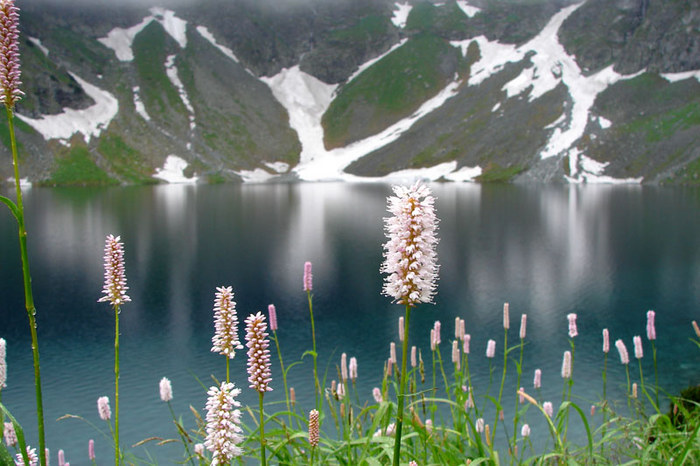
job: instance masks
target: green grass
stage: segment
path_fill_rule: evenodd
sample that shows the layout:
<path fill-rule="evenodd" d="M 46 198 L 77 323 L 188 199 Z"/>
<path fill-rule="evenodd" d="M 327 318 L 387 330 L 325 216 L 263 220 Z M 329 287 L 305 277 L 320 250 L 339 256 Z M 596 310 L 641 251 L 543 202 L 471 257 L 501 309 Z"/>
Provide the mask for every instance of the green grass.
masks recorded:
<path fill-rule="evenodd" d="M 87 147 L 83 145 L 79 145 L 72 148 L 65 154 L 56 156 L 55 161 L 55 168 L 50 177 L 45 184 L 70 186 L 71 185 L 106 185 L 117 184 L 117 181 L 110 177 L 105 171 L 98 167 L 91 157 Z"/>
<path fill-rule="evenodd" d="M 130 183 L 141 184 L 146 184 L 155 182 L 151 176 L 152 169 L 143 162 L 146 157 L 136 149 L 128 145 L 119 135 L 108 133 L 103 135 L 100 139 L 97 149 L 110 163 L 112 171 Z"/>
<path fill-rule="evenodd" d="M 518 165 L 514 165 L 506 167 L 503 167 L 495 163 L 488 163 L 481 174 L 475 179 L 478 181 L 484 183 L 489 183 L 507 182 L 526 169 L 525 167 Z"/>
<path fill-rule="evenodd" d="M 385 35 L 391 24 L 387 18 L 380 16 L 373 15 L 361 18 L 358 22 L 351 27 L 334 31 L 329 38 L 333 41 L 348 43 L 364 43 L 374 37 L 379 37 Z"/>

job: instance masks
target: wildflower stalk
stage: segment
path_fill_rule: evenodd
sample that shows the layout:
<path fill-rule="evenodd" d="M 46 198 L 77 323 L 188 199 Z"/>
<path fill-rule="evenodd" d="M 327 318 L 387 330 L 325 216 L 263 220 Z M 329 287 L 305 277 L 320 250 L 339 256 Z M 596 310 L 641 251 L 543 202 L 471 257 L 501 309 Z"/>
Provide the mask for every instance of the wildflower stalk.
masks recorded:
<path fill-rule="evenodd" d="M 115 322 L 115 339 L 114 343 L 115 355 L 115 364 L 114 368 L 115 378 L 115 419 L 114 430 L 115 452 L 115 465 L 118 466 L 120 463 L 119 436 L 119 379 L 120 375 L 119 358 L 119 305 L 115 304 L 114 306 Z"/>
<path fill-rule="evenodd" d="M 405 389 L 406 381 L 406 368 L 408 341 L 408 334 L 411 305 L 407 303 L 405 306 L 404 331 L 404 337 L 402 345 L 402 355 L 400 381 L 398 399 L 397 417 L 395 438 L 393 462 L 393 466 L 398 466 L 399 464 L 401 443 L 404 408 Z"/>
<path fill-rule="evenodd" d="M 262 466 L 266 466 L 266 458 L 265 445 L 266 447 L 264 428 L 264 418 L 263 403 L 264 393 L 262 390 L 259 394 L 259 407 L 260 413 L 259 411 L 260 423 L 260 434 L 261 456 L 261 462 Z"/>

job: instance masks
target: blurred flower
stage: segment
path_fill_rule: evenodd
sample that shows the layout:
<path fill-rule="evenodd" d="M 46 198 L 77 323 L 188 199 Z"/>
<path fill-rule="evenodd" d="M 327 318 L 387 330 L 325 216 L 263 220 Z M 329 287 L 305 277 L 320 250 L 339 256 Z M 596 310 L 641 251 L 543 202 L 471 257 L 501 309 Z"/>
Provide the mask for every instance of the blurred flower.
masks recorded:
<path fill-rule="evenodd" d="M 643 355 L 642 340 L 640 336 L 634 336 L 633 339 L 635 358 L 639 359 L 643 358 Z"/>
<path fill-rule="evenodd" d="M 171 383 L 169 379 L 164 376 L 160 381 L 159 385 L 160 393 L 160 397 L 162 401 L 167 402 L 171 401 L 173 397 L 172 388 Z"/>
<path fill-rule="evenodd" d="M 290 402 L 291 402 L 293 406 L 296 402 L 295 388 L 294 387 L 290 387 L 289 391 L 290 393 Z"/>
<path fill-rule="evenodd" d="M 88 456 L 90 461 L 94 461 L 95 459 L 94 440 L 92 439 L 90 439 L 88 443 Z"/>
<path fill-rule="evenodd" d="M 561 373 L 563 379 L 570 379 L 572 374 L 571 359 L 571 352 L 566 350 L 563 357 Z"/>
<path fill-rule="evenodd" d="M 395 302 L 411 306 L 420 302 L 431 303 L 435 293 L 438 270 L 436 248 L 438 240 L 436 234 L 438 221 L 434 209 L 434 198 L 426 186 L 417 183 L 410 187 L 397 186 L 393 188 L 395 195 L 388 198 L 388 210 L 393 216 L 385 219 L 385 230 L 388 240 L 384 246 L 384 261 L 380 270 L 388 275 L 385 279 L 383 294 L 393 298 Z"/>
<path fill-rule="evenodd" d="M 270 326 L 270 330 L 276 332 L 277 328 L 278 328 L 277 324 L 277 320 L 276 309 L 274 305 L 275 304 L 271 304 L 269 305 L 268 306 L 268 314 Z"/>
<path fill-rule="evenodd" d="M 343 382 L 346 382 L 348 378 L 347 357 L 346 353 L 342 353 L 341 356 L 341 378 Z"/>
<path fill-rule="evenodd" d="M 378 387 L 374 387 L 372 392 L 374 399 L 376 403 L 381 403 L 383 402 L 383 398 L 381 392 L 381 391 Z"/>
<path fill-rule="evenodd" d="M 526 438 L 530 436 L 531 431 L 529 426 L 528 424 L 524 424 L 521 429 L 521 433 L 522 437 Z"/>
<path fill-rule="evenodd" d="M 128 289 L 126 283 L 124 261 L 124 250 L 119 236 L 108 235 L 106 239 L 104 253 L 104 267 L 105 271 L 104 275 L 105 281 L 103 289 L 104 296 L 99 299 L 98 302 L 104 302 L 109 301 L 111 305 L 118 306 L 124 303 L 131 301 L 129 296 L 125 293 Z"/>
<path fill-rule="evenodd" d="M 97 402 L 98 410 L 99 415 L 101 419 L 106 421 L 111 418 L 111 411 L 109 403 L 109 399 L 106 395 L 98 398 Z"/>
<path fill-rule="evenodd" d="M 494 358 L 495 356 L 496 343 L 494 339 L 489 339 L 487 343 L 486 357 L 489 358 Z"/>
<path fill-rule="evenodd" d="M 404 317 L 400 316 L 398 320 L 398 331 L 399 339 L 402 343 L 403 342 L 404 338 Z"/>
<path fill-rule="evenodd" d="M 313 290 L 313 286 L 312 263 L 307 261 L 304 265 L 303 286 L 303 290 L 309 292 Z"/>
<path fill-rule="evenodd" d="M 309 412 L 308 431 L 309 444 L 313 447 L 318 446 L 319 440 L 319 413 L 315 408 Z"/>
<path fill-rule="evenodd" d="M 508 330 L 510 326 L 509 313 L 509 303 L 504 303 L 503 310 L 503 326 L 505 330 Z"/>
<path fill-rule="evenodd" d="M 15 432 L 14 425 L 10 422 L 4 422 L 4 429 L 3 434 L 5 443 L 8 447 L 17 445 L 18 440 Z"/>
<path fill-rule="evenodd" d="M 431 419 L 427 419 L 425 422 L 426 432 L 429 434 L 431 434 L 433 429 L 433 423 Z"/>
<path fill-rule="evenodd" d="M 35 448 L 30 448 L 30 446 L 26 446 L 26 450 L 29 461 L 29 466 L 37 466 L 39 460 Z M 15 462 L 16 466 L 25 466 L 25 464 L 21 453 L 17 453 Z"/>
<path fill-rule="evenodd" d="M 417 366 L 417 348 L 416 346 L 412 346 L 411 350 L 410 359 L 411 363 L 411 367 L 414 368 Z"/>
<path fill-rule="evenodd" d="M 350 379 L 354 382 L 357 379 L 358 375 L 358 369 L 357 360 L 355 357 L 351 357 L 349 363 L 349 375 Z"/>
<path fill-rule="evenodd" d="M 215 331 L 212 340 L 212 346 L 211 351 L 225 356 L 232 360 L 235 356 L 235 351 L 243 348 L 238 336 L 238 320 L 236 308 L 236 304 L 233 300 L 234 294 L 231 287 L 216 287 L 214 310 L 214 323 Z"/>
<path fill-rule="evenodd" d="M 524 387 L 520 387 L 518 392 L 519 394 L 519 403 L 522 404 L 525 402 L 524 389 Z"/>
<path fill-rule="evenodd" d="M 535 370 L 534 375 L 533 385 L 535 389 L 540 389 L 541 387 L 541 378 L 542 372 L 539 368 Z"/>
<path fill-rule="evenodd" d="M 465 354 L 469 354 L 470 352 L 470 343 L 471 335 L 469 334 L 465 334 L 463 340 L 463 353 Z"/>
<path fill-rule="evenodd" d="M 551 418 L 553 415 L 553 406 L 551 402 L 547 401 L 542 404 L 543 410 L 547 416 Z"/>
<path fill-rule="evenodd" d="M 484 430 L 484 419 L 482 418 L 478 418 L 476 421 L 475 428 L 477 432 L 482 433 Z"/>
<path fill-rule="evenodd" d="M 198 443 L 194 445 L 194 451 L 198 456 L 203 457 L 204 453 L 204 446 L 202 443 Z"/>
<path fill-rule="evenodd" d="M 636 382 L 632 384 L 632 398 L 636 399 L 638 396 L 638 387 Z"/>
<path fill-rule="evenodd" d="M 453 340 L 452 345 L 452 361 L 455 366 L 455 370 L 460 370 L 460 365 L 461 357 L 460 352 L 459 345 L 457 340 Z"/>
<path fill-rule="evenodd" d="M 59 450 L 58 453 L 58 466 L 65 466 L 65 454 L 63 450 Z M 47 456 L 47 462 L 48 460 L 48 454 Z"/>
<path fill-rule="evenodd" d="M 577 316 L 575 313 L 571 313 L 567 315 L 567 318 L 569 322 L 569 337 L 572 338 L 576 337 L 578 335 L 577 326 L 576 322 Z"/>
<path fill-rule="evenodd" d="M 18 27 L 19 23 L 19 10 L 15 5 L 14 0 L 3 0 L 0 3 L 0 101 L 10 109 L 14 107 L 24 93 L 19 88 L 22 83 L 20 80 L 21 73 L 19 55 Z"/>
<path fill-rule="evenodd" d="M 606 328 L 602 330 L 603 340 L 603 352 L 607 354 L 609 351 L 610 346 L 609 343 L 609 332 L 607 328 Z"/>
<path fill-rule="evenodd" d="M 620 358 L 622 364 L 629 364 L 629 357 L 628 352 L 624 343 L 621 339 L 618 339 L 615 343 L 615 345 L 618 350 L 618 351 Z"/>
<path fill-rule="evenodd" d="M 396 347 L 396 346 L 395 342 L 390 342 L 390 359 L 392 363 L 393 364 L 397 364 Z"/>
<path fill-rule="evenodd" d="M 247 363 L 250 387 L 261 393 L 273 390 L 269 385 L 271 379 L 270 364 L 269 343 L 266 332 L 267 326 L 265 316 L 259 312 L 256 314 L 251 314 L 246 320 L 246 345 L 248 348 L 248 363 Z"/>
<path fill-rule="evenodd" d="M 527 315 L 528 314 L 522 314 L 521 317 L 521 322 L 519 334 L 520 339 L 525 339 L 526 335 Z"/>
<path fill-rule="evenodd" d="M 7 372 L 6 357 L 6 341 L 4 338 L 0 338 L 0 390 L 6 387 Z"/>
<path fill-rule="evenodd" d="M 228 464 L 233 457 L 240 456 L 243 451 L 238 445 L 243 441 L 240 415 L 240 410 L 236 409 L 241 405 L 235 398 L 240 394 L 240 389 L 235 388 L 233 383 L 222 382 L 220 387 L 213 386 L 209 389 L 206 405 L 207 412 L 206 417 L 206 435 L 204 446 L 213 454 L 211 466 Z"/>
<path fill-rule="evenodd" d="M 647 335 L 648 340 L 652 341 L 656 339 L 655 320 L 655 313 L 652 309 L 647 312 L 647 323 L 646 327 Z"/>
<path fill-rule="evenodd" d="M 692 321 L 692 326 L 697 337 L 700 338 L 700 328 L 698 325 L 696 321 Z"/>

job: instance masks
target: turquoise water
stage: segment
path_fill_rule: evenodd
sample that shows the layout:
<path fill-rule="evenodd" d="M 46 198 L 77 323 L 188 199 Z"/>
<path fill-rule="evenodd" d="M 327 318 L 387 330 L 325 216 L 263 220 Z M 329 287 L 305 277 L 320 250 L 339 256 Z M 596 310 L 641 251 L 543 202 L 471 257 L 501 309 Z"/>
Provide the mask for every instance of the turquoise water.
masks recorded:
<path fill-rule="evenodd" d="M 97 415 L 96 399 L 113 393 L 113 313 L 107 304 L 97 303 L 102 287 L 102 250 L 106 234 L 120 235 L 125 243 L 126 270 L 132 301 L 123 307 L 121 317 L 121 437 L 125 446 L 149 437 L 176 437 L 167 406 L 159 400 L 158 381 L 165 376 L 172 380 L 174 391 L 173 409 L 192 428 L 191 404 L 202 412 L 211 375 L 225 377 L 224 359 L 211 353 L 213 291 L 218 286 L 233 286 L 240 320 L 274 302 L 278 310 L 279 338 L 287 365 L 311 348 L 308 309 L 302 287 L 303 262 L 314 263 L 314 302 L 320 366 L 333 379 L 343 351 L 359 362 L 358 396 L 371 400 L 371 388 L 379 384 L 390 341 L 397 341 L 397 319 L 404 311 L 381 295 L 383 223 L 388 184 L 301 184 L 135 187 L 100 189 L 30 189 L 25 193 L 30 256 L 37 308 L 48 444 L 54 454 L 60 447 L 72 465 L 87 464 L 87 439 L 95 438 L 99 464 L 108 463 L 111 450 L 106 439 L 85 421 L 58 418 L 70 412 L 105 430 Z M 643 335 L 645 344 L 644 373 L 652 377 L 651 352 L 645 336 L 646 310 L 656 310 L 658 363 L 661 386 L 672 393 L 700 381 L 700 353 L 688 339 L 694 336 L 689 321 L 700 319 L 700 189 L 623 186 L 538 186 L 433 184 L 440 225 L 438 255 L 441 268 L 436 304 L 421 306 L 412 313 L 410 339 L 430 362 L 429 331 L 436 319 L 442 321 L 442 354 L 448 364 L 455 316 L 464 317 L 471 342 L 470 367 L 477 393 L 489 384 L 489 366 L 484 354 L 488 338 L 497 340 L 496 374 L 500 374 L 503 346 L 502 305 L 509 301 L 511 312 L 510 342 L 516 341 L 521 313 L 529 314 L 522 385 L 531 391 L 534 368 L 543 369 L 543 399 L 561 402 L 560 368 L 563 352 L 569 349 L 566 314 L 578 313 L 579 336 L 575 340 L 574 399 L 585 408 L 601 397 L 601 329 L 609 327 L 612 341 L 622 337 L 632 355 L 632 336 Z M 25 426 L 30 444 L 36 444 L 31 352 L 23 297 L 15 223 L 5 208 L 0 214 L 0 336 L 8 341 L 8 384 L 1 399 Z M 311 360 L 307 357 L 290 371 L 290 383 L 304 409 L 311 407 Z M 244 352 L 232 362 L 231 379 L 243 390 L 241 401 L 257 406 L 257 394 L 247 389 Z M 613 347 L 609 363 L 608 392 L 619 397 L 627 380 Z M 180 452 L 148 443 L 148 453 L 164 464 Z M 271 401 L 284 399 L 279 369 L 274 357 Z M 505 394 L 515 391 L 515 379 L 508 377 Z M 544 427 L 532 413 L 533 434 Z M 630 374 L 639 379 L 635 360 Z M 131 449 L 144 457 L 143 448 Z"/>

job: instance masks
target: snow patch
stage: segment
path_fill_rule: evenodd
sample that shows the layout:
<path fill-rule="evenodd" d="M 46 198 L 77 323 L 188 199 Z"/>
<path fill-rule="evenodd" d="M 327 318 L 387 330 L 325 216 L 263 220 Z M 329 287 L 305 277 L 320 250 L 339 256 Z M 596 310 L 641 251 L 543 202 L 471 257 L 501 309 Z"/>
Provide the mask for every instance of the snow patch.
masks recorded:
<path fill-rule="evenodd" d="M 661 74 L 662 77 L 671 83 L 687 79 L 693 78 L 693 77 L 700 81 L 700 70 L 696 70 L 692 71 L 683 72 L 675 73 L 667 73 Z"/>
<path fill-rule="evenodd" d="M 72 72 L 71 75 L 91 98 L 96 102 L 93 106 L 79 110 L 68 108 L 64 108 L 62 113 L 54 115 L 45 115 L 37 119 L 30 118 L 17 113 L 17 117 L 34 128 L 47 140 L 52 139 L 58 139 L 66 141 L 75 133 L 82 133 L 88 143 L 92 137 L 98 137 L 117 114 L 119 107 L 118 101 L 112 94 L 89 83 Z"/>
<path fill-rule="evenodd" d="M 481 167 L 477 166 L 475 167 L 463 167 L 444 176 L 448 181 L 460 182 L 473 182 L 477 177 L 481 175 L 483 171 Z"/>
<path fill-rule="evenodd" d="M 601 116 L 599 116 L 598 119 L 597 118 L 599 124 L 602 129 L 607 129 L 611 127 L 612 126 L 612 122 L 609 120 Z"/>
<path fill-rule="evenodd" d="M 501 106 L 501 102 L 497 102 L 492 108 L 491 111 L 492 113 L 497 111 Z"/>
<path fill-rule="evenodd" d="M 467 1 L 463 0 L 457 0 L 457 4 L 460 9 L 464 12 L 466 16 L 470 18 L 472 17 L 481 11 L 481 9 L 480 8 L 469 5 Z"/>
<path fill-rule="evenodd" d="M 348 83 L 355 79 L 356 77 L 368 68 L 406 43 L 407 39 L 402 39 L 400 42 L 391 47 L 388 51 L 383 54 L 368 61 L 363 64 L 349 77 L 347 81 Z"/>
<path fill-rule="evenodd" d="M 32 187 L 32 183 L 27 179 L 29 178 L 20 178 L 20 187 L 25 188 L 30 188 Z M 13 177 L 8 177 L 6 181 L 7 183 L 13 185 L 11 186 L 15 186 L 15 178 Z"/>
<path fill-rule="evenodd" d="M 565 178 L 571 183 L 578 184 L 582 183 L 593 184 L 638 184 L 642 182 L 643 178 L 629 178 L 621 179 L 603 175 L 604 170 L 609 164 L 609 162 L 600 162 L 585 156 L 578 148 L 573 148 L 568 152 L 569 160 L 569 169 L 570 175 Z"/>
<path fill-rule="evenodd" d="M 184 159 L 174 155 L 168 155 L 165 161 L 163 168 L 157 168 L 153 177 L 160 179 L 173 184 L 178 183 L 182 184 L 183 183 L 192 184 L 197 182 L 198 177 L 187 178 L 184 174 L 184 170 L 187 168 L 188 164 Z"/>
<path fill-rule="evenodd" d="M 149 121 L 151 120 L 150 116 L 147 112 L 143 103 L 140 96 L 140 87 L 136 85 L 133 89 L 133 99 L 136 112 L 146 120 Z"/>
<path fill-rule="evenodd" d="M 32 37 L 28 37 L 29 40 L 35 45 L 43 52 L 45 56 L 49 56 L 49 50 L 41 43 L 40 39 Z"/>
<path fill-rule="evenodd" d="M 289 171 L 290 167 L 288 163 L 282 162 L 266 162 L 265 165 L 270 169 L 274 171 L 279 174 L 285 173 Z"/>
<path fill-rule="evenodd" d="M 406 22 L 411 10 L 412 10 L 413 6 L 408 3 L 398 4 L 400 3 L 395 3 L 395 7 L 394 14 L 391 20 L 394 25 L 399 28 L 403 28 L 406 26 Z"/>
<path fill-rule="evenodd" d="M 169 55 L 166 59 L 165 66 L 167 75 L 171 82 L 176 88 L 183 103 L 189 113 L 189 120 L 190 130 L 194 130 L 196 126 L 194 113 L 194 109 L 191 104 L 184 86 L 178 75 L 178 70 L 175 64 L 176 55 Z"/>
<path fill-rule="evenodd" d="M 176 17 L 173 11 L 157 7 L 150 8 L 151 15 L 146 17 L 139 23 L 129 28 L 115 28 L 110 31 L 107 36 L 97 40 L 103 44 L 113 50 L 120 61 L 130 62 L 134 59 L 132 47 L 134 38 L 152 21 L 158 21 L 169 35 L 184 49 L 187 43 L 186 36 L 186 28 L 187 22 Z"/>
<path fill-rule="evenodd" d="M 397 183 L 410 183 L 417 180 L 430 181 L 435 181 L 451 173 L 457 168 L 457 161 L 452 161 L 436 165 L 432 167 L 413 169 L 406 169 L 393 172 L 381 178 L 382 181 Z"/>
<path fill-rule="evenodd" d="M 234 62 L 239 63 L 238 59 L 231 49 L 225 46 L 218 43 L 213 35 L 206 27 L 202 26 L 198 26 L 196 29 L 199 34 L 217 48 L 225 55 L 234 61 Z"/>

